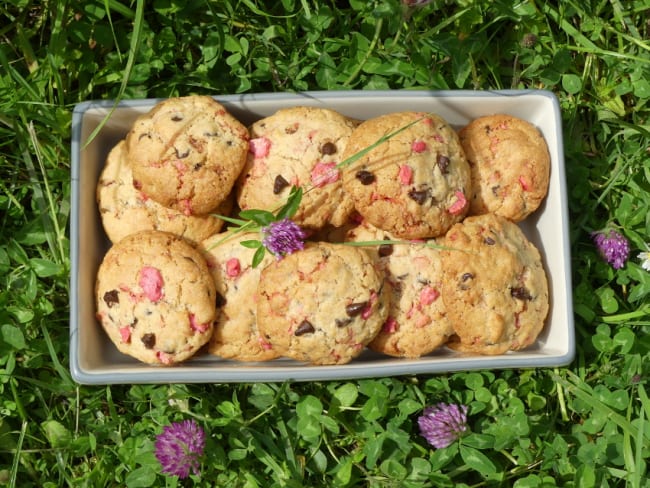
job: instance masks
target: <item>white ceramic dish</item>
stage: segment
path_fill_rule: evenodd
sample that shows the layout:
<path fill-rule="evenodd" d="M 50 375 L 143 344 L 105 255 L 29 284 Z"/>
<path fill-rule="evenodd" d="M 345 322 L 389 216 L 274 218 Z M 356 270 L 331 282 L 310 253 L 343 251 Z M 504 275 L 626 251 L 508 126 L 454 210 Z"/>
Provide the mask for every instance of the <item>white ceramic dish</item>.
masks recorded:
<path fill-rule="evenodd" d="M 347 365 L 327 366 L 310 366 L 287 359 L 261 363 L 238 363 L 203 354 L 176 367 L 159 367 L 143 364 L 118 352 L 95 319 L 94 288 L 96 272 L 109 243 L 103 231 L 95 199 L 95 186 L 109 150 L 125 135 L 135 118 L 159 101 L 154 99 L 125 101 L 113 108 L 113 102 L 85 102 L 76 106 L 73 113 L 72 153 L 70 337 L 70 366 L 73 378 L 83 384 L 144 383 L 208 383 L 333 380 L 370 377 L 439 373 L 466 370 L 566 366 L 575 355 L 567 201 L 561 120 L 558 102 L 552 93 L 544 91 L 350 91 L 230 95 L 215 97 L 246 125 L 283 107 L 309 105 L 327 107 L 356 118 L 365 119 L 385 113 L 404 110 L 430 111 L 436 113 L 458 129 L 473 118 L 492 113 L 506 113 L 528 120 L 541 130 L 548 144 L 552 161 L 549 193 L 541 208 L 520 226 L 541 251 L 549 278 L 551 306 L 545 327 L 535 344 L 526 350 L 497 356 L 464 356 L 444 348 L 428 356 L 415 360 L 392 358 L 367 351 Z M 109 113 L 109 118 L 89 144 L 85 143 Z"/>

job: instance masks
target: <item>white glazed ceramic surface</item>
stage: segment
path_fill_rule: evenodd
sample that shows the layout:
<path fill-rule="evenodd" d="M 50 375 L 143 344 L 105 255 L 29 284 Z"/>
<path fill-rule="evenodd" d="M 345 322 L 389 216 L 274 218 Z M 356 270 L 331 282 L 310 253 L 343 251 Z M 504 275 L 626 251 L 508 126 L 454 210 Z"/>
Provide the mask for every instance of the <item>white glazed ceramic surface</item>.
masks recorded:
<path fill-rule="evenodd" d="M 526 234 L 541 250 L 550 285 L 550 311 L 544 329 L 535 344 L 526 350 L 495 356 L 466 356 L 444 348 L 420 359 L 402 359 L 383 356 L 368 350 L 349 364 L 333 366 L 310 366 L 287 359 L 258 363 L 240 363 L 202 354 L 177 367 L 161 367 L 146 365 L 118 352 L 95 319 L 94 290 L 96 272 L 109 243 L 102 228 L 95 198 L 96 184 L 108 152 L 126 133 L 136 117 L 149 110 L 159 101 L 154 99 L 126 101 L 114 106 L 113 102 L 85 102 L 76 106 L 73 115 L 72 152 L 70 321 L 70 366 L 73 378 L 83 384 L 264 382 L 271 381 L 307 381 L 438 373 L 467 370 L 564 366 L 573 360 L 575 348 L 568 227 L 567 197 L 560 112 L 556 97 L 547 91 L 349 91 L 230 95 L 214 97 L 246 125 L 283 107 L 301 105 L 326 107 L 358 119 L 366 119 L 386 113 L 407 110 L 429 111 L 439 115 L 458 129 L 474 118 L 495 113 L 506 113 L 529 121 L 540 129 L 547 141 L 552 162 L 549 192 L 543 205 L 520 225 Z M 105 121 L 104 125 L 89 143 L 89 137 Z"/>

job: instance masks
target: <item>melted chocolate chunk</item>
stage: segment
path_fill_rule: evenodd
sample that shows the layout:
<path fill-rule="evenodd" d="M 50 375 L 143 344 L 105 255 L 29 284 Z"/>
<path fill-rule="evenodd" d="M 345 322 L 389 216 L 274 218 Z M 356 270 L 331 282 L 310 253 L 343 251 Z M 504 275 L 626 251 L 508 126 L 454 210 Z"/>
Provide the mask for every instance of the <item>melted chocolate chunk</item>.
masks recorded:
<path fill-rule="evenodd" d="M 175 148 L 175 153 L 177 158 L 179 159 L 183 159 L 188 157 L 189 156 L 190 150 L 189 148 L 182 152 L 177 148 Z"/>
<path fill-rule="evenodd" d="M 104 294 L 103 299 L 108 307 L 110 308 L 114 305 L 119 303 L 119 294 L 118 290 L 110 290 Z"/>
<path fill-rule="evenodd" d="M 378 253 L 380 257 L 384 257 L 388 256 L 392 254 L 394 249 L 392 244 L 381 244 L 378 249 Z"/>
<path fill-rule="evenodd" d="M 221 293 L 217 292 L 216 295 L 215 303 L 217 308 L 220 308 L 226 305 L 227 301 L 226 299 Z"/>
<path fill-rule="evenodd" d="M 352 322 L 352 319 L 350 318 L 343 319 L 337 318 L 335 321 L 336 326 L 340 328 L 344 327 L 348 325 Z"/>
<path fill-rule="evenodd" d="M 141 340 L 144 346 L 148 349 L 153 349 L 153 346 L 154 348 L 156 342 L 156 338 L 155 334 L 152 333 L 148 333 L 141 336 Z"/>
<path fill-rule="evenodd" d="M 459 288 L 462 290 L 468 290 L 470 287 L 470 285 L 465 283 L 470 280 L 474 278 L 474 274 L 467 272 L 469 273 L 464 273 L 461 278 L 461 283 Z"/>
<path fill-rule="evenodd" d="M 375 175 L 371 172 L 366 170 L 359 170 L 355 175 L 356 178 L 364 185 L 368 185 L 374 182 L 376 179 Z"/>
<path fill-rule="evenodd" d="M 447 174 L 448 172 L 448 168 L 450 161 L 449 157 L 439 154 L 438 153 L 436 162 L 442 174 Z"/>
<path fill-rule="evenodd" d="M 326 155 L 331 155 L 336 153 L 337 149 L 335 144 L 331 142 L 328 142 L 322 145 L 320 149 L 321 154 Z"/>
<path fill-rule="evenodd" d="M 516 299 L 524 300 L 529 301 L 533 299 L 533 298 L 528 290 L 524 287 L 513 287 L 515 288 L 511 288 L 511 296 Z"/>
<path fill-rule="evenodd" d="M 281 175 L 277 175 L 274 181 L 273 192 L 275 195 L 279 194 L 282 190 L 288 186 L 289 186 L 289 182 Z"/>
<path fill-rule="evenodd" d="M 358 315 L 362 313 L 364 309 L 368 306 L 368 302 L 364 302 L 360 302 L 347 304 L 345 308 L 348 316 L 353 317 Z"/>
<path fill-rule="evenodd" d="M 293 335 L 298 336 L 315 332 L 315 330 L 312 324 L 307 320 L 303 320 L 295 331 Z"/>
<path fill-rule="evenodd" d="M 426 202 L 429 197 L 429 190 L 417 190 L 413 189 L 409 191 L 408 196 L 413 200 L 420 205 L 422 205 Z"/>

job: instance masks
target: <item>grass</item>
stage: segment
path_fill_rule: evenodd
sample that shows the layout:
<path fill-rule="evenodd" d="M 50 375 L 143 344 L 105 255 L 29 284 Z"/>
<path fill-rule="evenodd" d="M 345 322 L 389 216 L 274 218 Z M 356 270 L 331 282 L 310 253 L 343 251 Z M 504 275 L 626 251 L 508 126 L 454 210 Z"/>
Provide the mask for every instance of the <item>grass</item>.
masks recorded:
<path fill-rule="evenodd" d="M 291 486 L 502 486 L 531 487 L 650 486 L 647 465 L 650 448 L 650 403 L 647 390 L 650 356 L 650 276 L 636 256 L 650 246 L 650 39 L 649 5 L 645 0 L 566 2 L 467 0 L 460 2 L 440 0 L 420 8 L 403 9 L 397 0 L 374 1 L 248 0 L 60 1 L 11 0 L 0 3 L 0 486 L 41 487 L 76 486 Z M 562 106 L 571 224 L 572 266 L 578 347 L 576 360 L 566 368 L 465 372 L 426 376 L 289 384 L 79 386 L 68 373 L 68 317 L 70 154 L 71 110 L 83 100 L 274 91 L 384 88 L 472 89 L 541 88 L 554 91 Z M 200 477 L 192 475 L 191 484 L 163 474 L 154 454 L 154 439 L 166 424 L 193 417 L 207 432 L 207 444 Z M 417 418 L 425 406 L 442 401 L 469 405 L 468 434 L 447 448 L 432 449 L 418 433 Z M 630 241 L 632 252 L 626 266 L 616 271 L 599 257 L 589 233 L 608 227 L 614 227 Z"/>

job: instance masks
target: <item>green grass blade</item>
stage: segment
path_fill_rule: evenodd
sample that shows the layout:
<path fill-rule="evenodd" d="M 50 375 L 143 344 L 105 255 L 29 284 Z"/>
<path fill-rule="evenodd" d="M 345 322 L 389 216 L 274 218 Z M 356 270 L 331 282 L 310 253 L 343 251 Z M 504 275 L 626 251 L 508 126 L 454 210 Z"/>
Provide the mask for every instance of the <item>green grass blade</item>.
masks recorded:
<path fill-rule="evenodd" d="M 142 38 L 144 15 L 145 0 L 137 0 L 132 34 L 127 62 L 118 94 L 113 105 L 107 114 L 89 136 L 83 145 L 82 149 L 88 146 L 97 135 L 103 128 L 112 115 L 115 109 L 122 99 L 131 75 L 139 49 Z"/>

